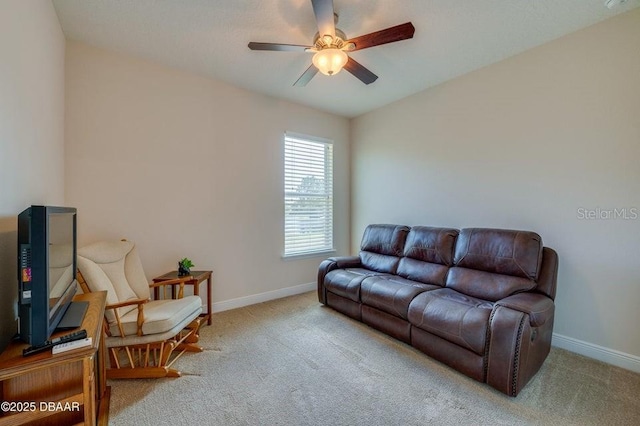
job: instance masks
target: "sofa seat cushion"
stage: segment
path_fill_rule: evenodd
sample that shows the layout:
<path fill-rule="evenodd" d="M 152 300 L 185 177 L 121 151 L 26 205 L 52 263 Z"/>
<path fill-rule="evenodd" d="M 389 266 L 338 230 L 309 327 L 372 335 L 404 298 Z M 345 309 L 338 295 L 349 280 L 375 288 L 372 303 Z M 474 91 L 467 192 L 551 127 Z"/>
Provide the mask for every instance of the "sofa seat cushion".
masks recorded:
<path fill-rule="evenodd" d="M 361 302 L 366 305 L 376 308 L 400 318 L 407 319 L 408 310 L 410 302 L 419 294 L 425 291 L 442 288 L 435 285 L 426 284 L 414 281 L 397 276 L 372 276 L 364 279 L 361 284 Z"/>
<path fill-rule="evenodd" d="M 489 319 L 493 307 L 493 303 L 465 295 L 449 288 L 442 288 L 436 290 L 423 292 L 415 297 L 409 306 L 408 319 L 412 325 L 472 351 L 479 355 L 484 355 Z"/>
<path fill-rule="evenodd" d="M 365 278 L 378 275 L 386 275 L 378 272 L 362 268 L 349 268 L 347 269 L 339 269 L 330 271 L 325 277 L 324 282 L 325 287 L 328 291 L 356 302 L 360 302 L 360 285 Z"/>

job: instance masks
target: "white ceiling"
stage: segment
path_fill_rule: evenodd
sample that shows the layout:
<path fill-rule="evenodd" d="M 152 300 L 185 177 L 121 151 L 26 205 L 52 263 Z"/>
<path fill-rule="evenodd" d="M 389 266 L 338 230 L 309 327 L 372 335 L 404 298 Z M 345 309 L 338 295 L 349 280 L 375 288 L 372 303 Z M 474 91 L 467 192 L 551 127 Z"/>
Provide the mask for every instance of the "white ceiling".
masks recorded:
<path fill-rule="evenodd" d="M 411 21 L 417 30 L 413 39 L 350 53 L 352 57 L 380 77 L 368 87 L 346 71 L 330 77 L 319 74 L 305 87 L 291 86 L 311 63 L 311 53 L 250 51 L 246 44 L 251 41 L 310 45 L 317 29 L 310 0 L 52 0 L 66 38 L 148 59 L 215 78 L 240 87 L 274 96 L 348 117 L 353 117 L 471 71 L 499 61 L 622 12 L 640 6 L 640 0 L 632 0 L 611 10 L 604 6 L 604 0 L 334 0 L 334 7 L 339 16 L 338 26 L 350 38 Z"/>

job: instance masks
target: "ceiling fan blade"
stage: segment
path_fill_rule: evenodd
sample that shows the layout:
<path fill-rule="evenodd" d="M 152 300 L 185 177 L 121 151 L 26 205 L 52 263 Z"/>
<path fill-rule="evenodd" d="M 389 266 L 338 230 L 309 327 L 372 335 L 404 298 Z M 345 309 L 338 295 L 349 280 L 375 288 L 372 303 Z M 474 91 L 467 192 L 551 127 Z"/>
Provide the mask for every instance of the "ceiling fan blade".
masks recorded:
<path fill-rule="evenodd" d="M 254 50 L 277 51 L 294 51 L 303 52 L 312 46 L 307 46 L 286 44 L 268 43 L 254 42 L 250 42 L 248 45 L 249 49 Z"/>
<path fill-rule="evenodd" d="M 346 70 L 363 82 L 365 84 L 370 84 L 377 80 L 378 76 L 374 74 L 368 69 L 349 57 L 349 58 L 344 68 Z"/>
<path fill-rule="evenodd" d="M 361 50 L 367 48 L 389 43 L 403 40 L 413 38 L 415 28 L 411 22 L 408 22 L 403 24 L 361 36 L 349 40 L 345 43 L 352 43 L 356 46 L 349 51 Z"/>
<path fill-rule="evenodd" d="M 335 37 L 335 22 L 334 13 L 333 0 L 311 0 L 317 24 L 319 36 L 330 35 L 331 37 Z"/>
<path fill-rule="evenodd" d="M 306 86 L 309 81 L 316 75 L 319 70 L 312 63 L 309 68 L 304 72 L 294 84 L 294 86 L 298 87 L 302 87 Z"/>

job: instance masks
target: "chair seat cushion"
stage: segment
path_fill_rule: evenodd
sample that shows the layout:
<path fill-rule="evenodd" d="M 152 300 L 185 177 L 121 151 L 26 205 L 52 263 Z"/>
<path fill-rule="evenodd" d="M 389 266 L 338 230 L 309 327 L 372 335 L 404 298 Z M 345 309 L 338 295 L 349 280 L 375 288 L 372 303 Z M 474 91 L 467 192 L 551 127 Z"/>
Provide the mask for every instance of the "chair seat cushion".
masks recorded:
<path fill-rule="evenodd" d="M 423 292 L 415 297 L 409 306 L 408 319 L 412 325 L 472 351 L 479 355 L 484 355 L 489 319 L 493 307 L 493 303 L 465 295 L 449 288 L 442 288 L 436 290 Z"/>
<path fill-rule="evenodd" d="M 202 300 L 197 296 L 187 296 L 181 299 L 172 299 L 151 301 L 145 304 L 143 309 L 145 321 L 142 326 L 143 335 L 159 334 L 172 330 L 180 323 L 185 321 L 185 318 L 194 318 L 202 311 Z M 126 336 L 135 336 L 137 333 L 137 321 L 138 309 L 134 309 L 121 317 L 123 328 Z M 113 336 L 120 336 L 120 332 L 118 328 L 117 322 L 113 322 L 108 326 Z"/>
<path fill-rule="evenodd" d="M 339 269 L 331 271 L 326 275 L 324 284 L 326 289 L 332 293 L 349 299 L 355 302 L 360 302 L 360 286 L 363 280 L 368 277 L 372 276 L 389 275 L 363 268 L 351 268 L 347 269 Z"/>
<path fill-rule="evenodd" d="M 364 279 L 361 285 L 360 295 L 362 303 L 401 318 L 407 319 L 408 310 L 410 302 L 419 294 L 429 290 L 440 289 L 440 286 L 421 283 L 397 276 L 371 276 Z"/>

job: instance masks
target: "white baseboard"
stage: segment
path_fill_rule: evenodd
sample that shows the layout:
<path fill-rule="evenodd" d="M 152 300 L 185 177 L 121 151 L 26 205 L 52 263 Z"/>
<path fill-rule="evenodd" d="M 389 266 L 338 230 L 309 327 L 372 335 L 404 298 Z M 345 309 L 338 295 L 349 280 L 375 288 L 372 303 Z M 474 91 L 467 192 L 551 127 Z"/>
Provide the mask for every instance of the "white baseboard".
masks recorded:
<path fill-rule="evenodd" d="M 622 352 L 580 340 L 566 336 L 554 333 L 552 337 L 552 346 L 553 346 L 583 355 L 609 364 L 640 373 L 640 357 Z"/>
<path fill-rule="evenodd" d="M 308 292 L 316 289 L 317 284 L 313 282 L 280 289 L 252 295 L 232 299 L 213 303 L 212 309 L 214 313 L 238 308 L 250 305 L 264 302 L 285 297 Z"/>

